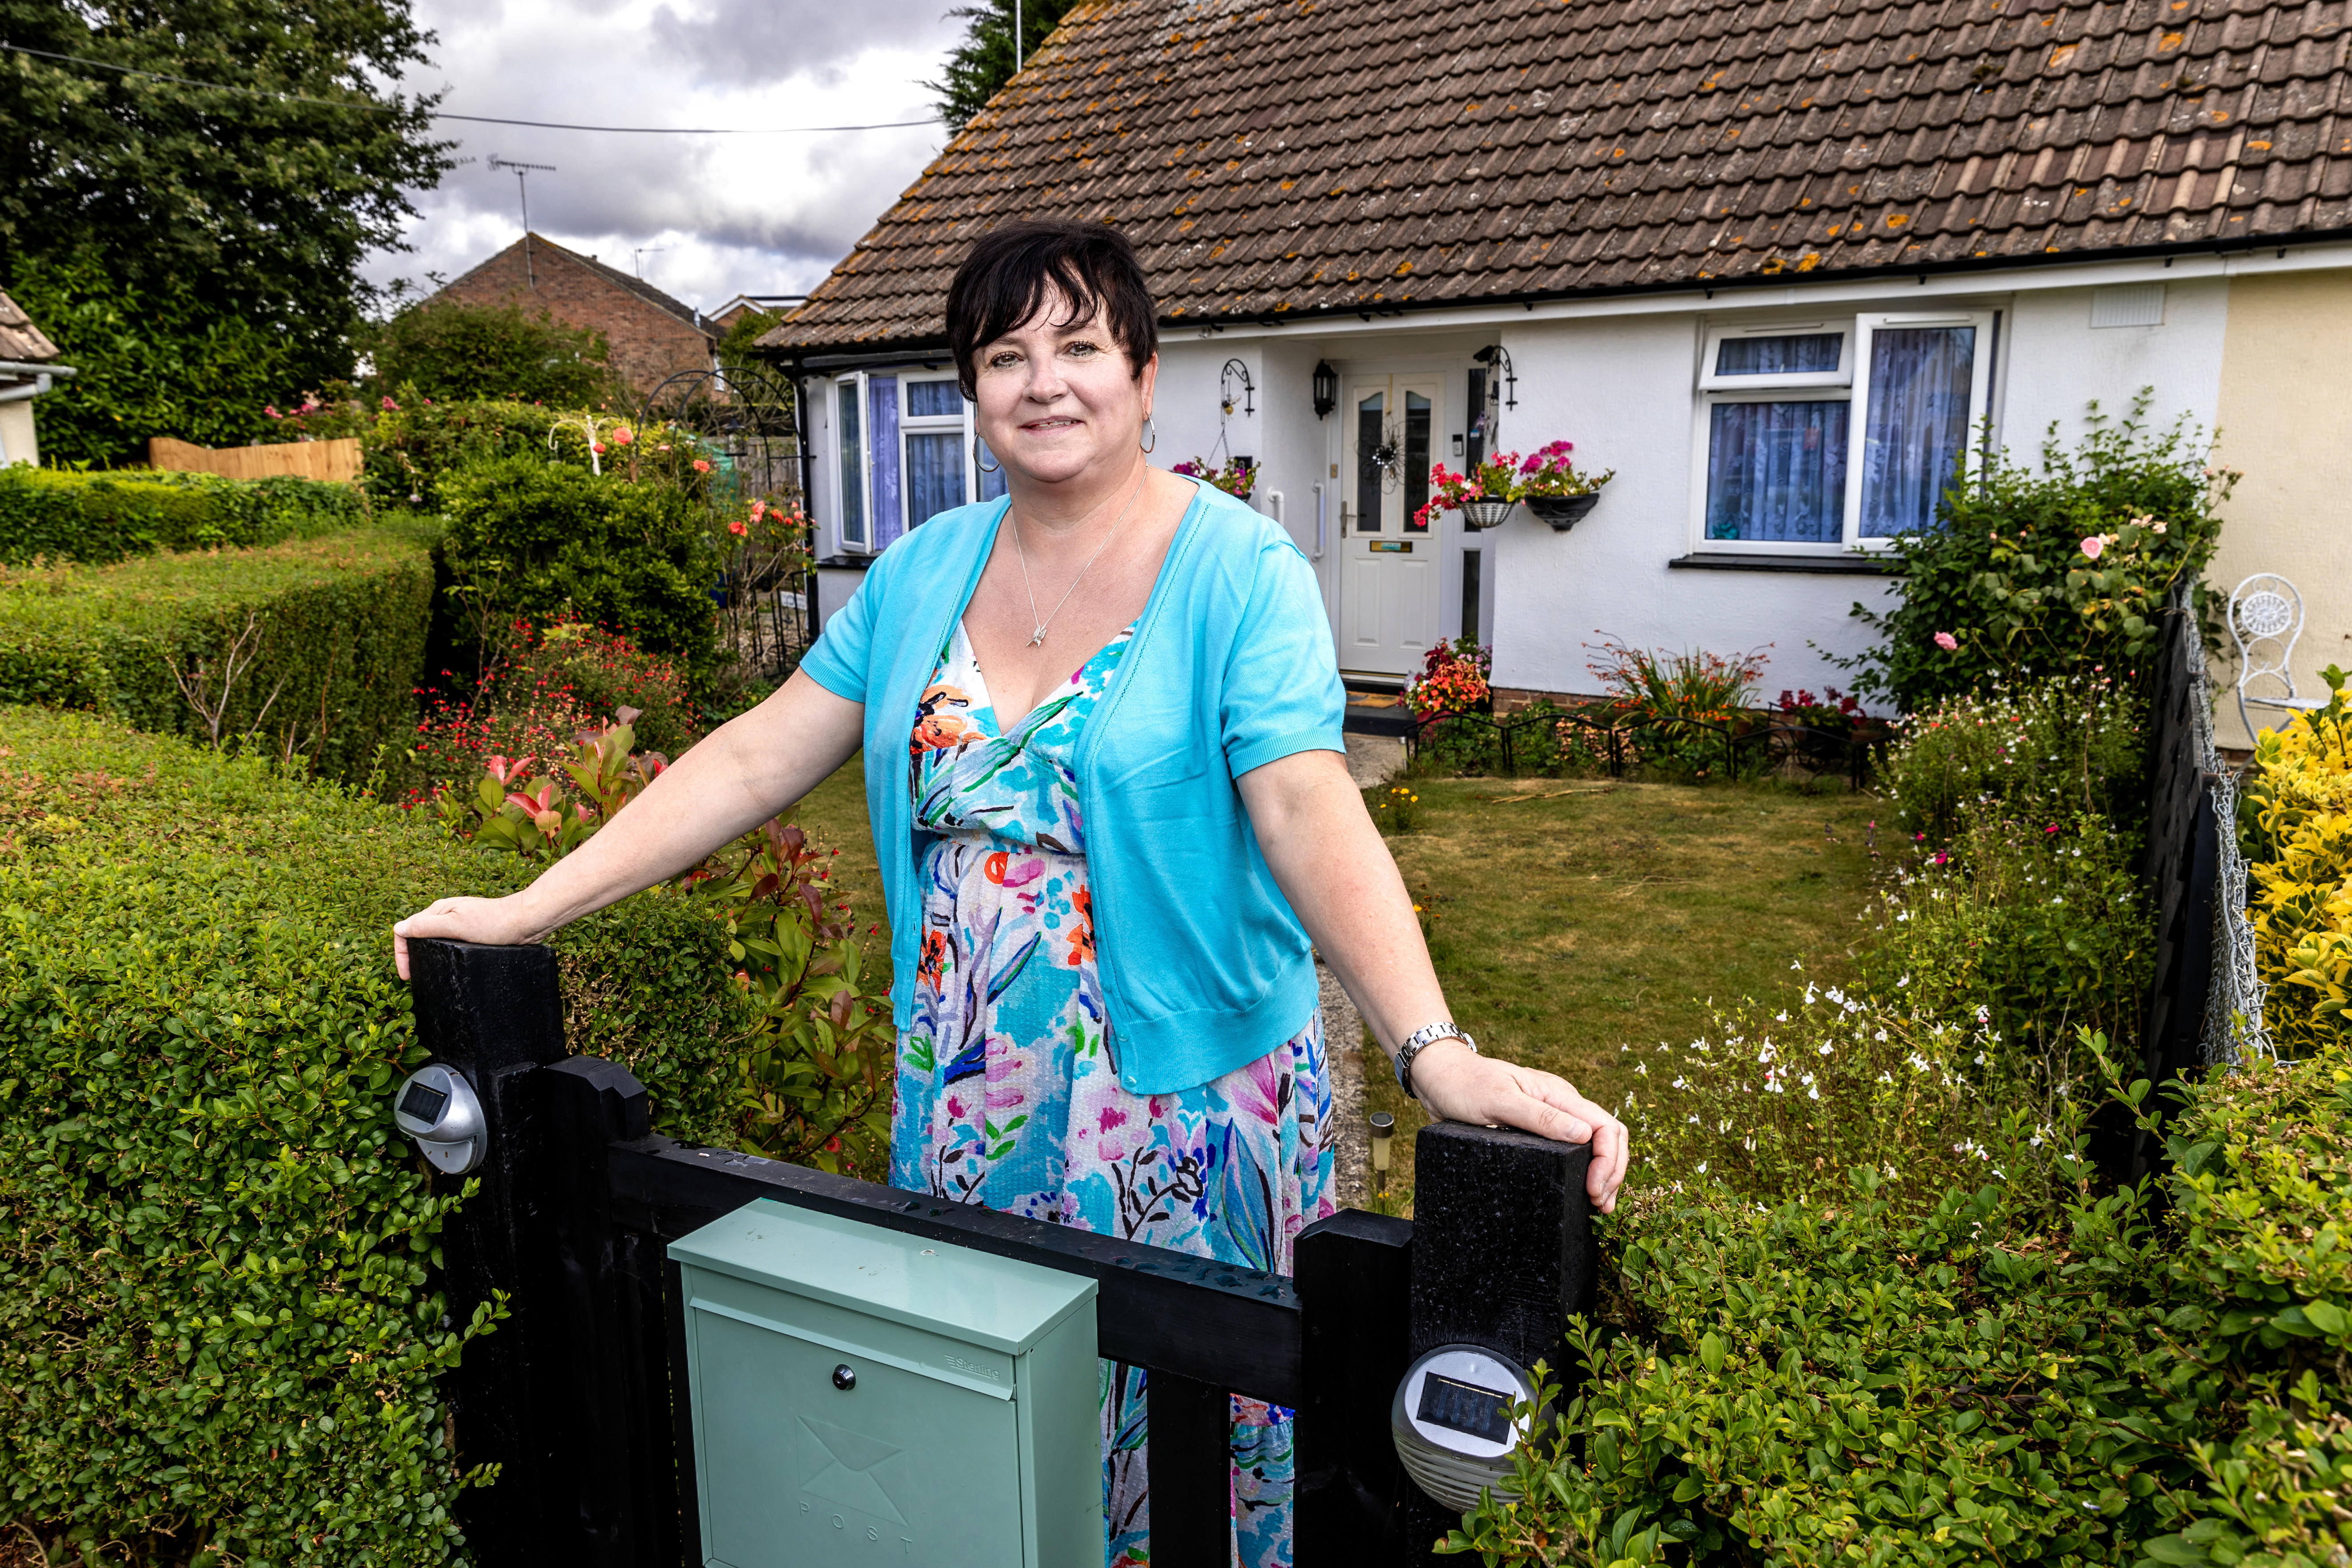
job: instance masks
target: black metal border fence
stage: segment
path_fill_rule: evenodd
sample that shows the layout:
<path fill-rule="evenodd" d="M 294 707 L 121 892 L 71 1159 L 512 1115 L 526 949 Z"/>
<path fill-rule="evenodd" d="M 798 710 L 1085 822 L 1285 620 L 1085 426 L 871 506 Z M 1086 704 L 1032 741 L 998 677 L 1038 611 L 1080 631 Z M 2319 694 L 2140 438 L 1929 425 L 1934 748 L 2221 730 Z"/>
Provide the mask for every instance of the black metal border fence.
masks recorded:
<path fill-rule="evenodd" d="M 1843 773 L 1855 791 L 1864 787 L 1890 735 L 1876 727 L 1820 725 L 1780 719 L 1738 724 L 1678 716 L 1634 716 L 1601 720 L 1574 710 L 1495 717 L 1480 713 L 1440 715 L 1416 721 L 1406 737 L 1409 758 L 1417 760 L 1429 749 L 1463 735 L 1490 735 L 1500 773 L 1516 777 L 1527 746 L 1517 739 L 1531 731 L 1548 731 L 1552 743 L 1544 750 L 1565 749 L 1560 731 L 1573 731 L 1590 765 L 1605 766 L 1611 778 L 1622 778 L 1636 767 L 1654 766 L 1681 777 L 1757 778 L 1778 769 L 1794 769 L 1810 775 Z"/>

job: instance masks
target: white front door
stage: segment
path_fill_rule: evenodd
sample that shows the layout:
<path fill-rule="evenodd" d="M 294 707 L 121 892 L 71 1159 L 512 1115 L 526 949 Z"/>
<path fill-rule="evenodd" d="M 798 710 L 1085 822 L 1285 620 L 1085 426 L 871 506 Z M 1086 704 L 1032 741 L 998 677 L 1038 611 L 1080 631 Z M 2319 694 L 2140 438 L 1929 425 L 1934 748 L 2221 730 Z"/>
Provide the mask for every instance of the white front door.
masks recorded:
<path fill-rule="evenodd" d="M 1438 529 L 1414 519 L 1429 499 L 1428 474 L 1436 453 L 1444 380 L 1434 375 L 1350 376 L 1343 396 L 1339 663 L 1348 672 L 1400 677 L 1418 671 L 1426 650 L 1440 639 Z"/>

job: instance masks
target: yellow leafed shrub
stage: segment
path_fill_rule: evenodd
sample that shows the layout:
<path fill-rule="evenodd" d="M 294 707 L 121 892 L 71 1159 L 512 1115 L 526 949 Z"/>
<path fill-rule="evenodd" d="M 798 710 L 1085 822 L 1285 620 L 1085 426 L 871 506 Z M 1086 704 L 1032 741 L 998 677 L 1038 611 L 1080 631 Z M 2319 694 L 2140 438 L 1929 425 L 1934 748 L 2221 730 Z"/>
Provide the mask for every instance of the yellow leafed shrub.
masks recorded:
<path fill-rule="evenodd" d="M 2352 708 L 2347 708 L 2344 673 L 2332 668 L 2326 673 L 2334 696 L 2326 709 L 2294 716 L 2284 727 L 2261 735 L 2247 797 L 2256 834 L 2252 854 L 2249 920 L 2255 931 L 2259 970 L 2270 992 L 2264 1019 L 2283 1054 L 2302 1057 L 2325 1045 L 2352 1039 Z"/>

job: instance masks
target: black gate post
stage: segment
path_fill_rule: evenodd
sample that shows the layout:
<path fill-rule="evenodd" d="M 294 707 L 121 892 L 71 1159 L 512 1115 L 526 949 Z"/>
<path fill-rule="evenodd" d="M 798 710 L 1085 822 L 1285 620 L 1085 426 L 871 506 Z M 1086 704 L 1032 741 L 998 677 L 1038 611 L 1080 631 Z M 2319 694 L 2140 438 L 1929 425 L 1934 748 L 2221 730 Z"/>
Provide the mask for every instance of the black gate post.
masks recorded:
<path fill-rule="evenodd" d="M 1294 1280 L 1301 1302 L 1304 1399 L 1297 1410 L 1295 1435 L 1296 1510 L 1294 1548 L 1297 1568 L 1366 1568 L 1403 1560 L 1397 1510 L 1406 1486 L 1388 1424 L 1393 1393 L 1410 1363 L 1410 1317 L 1413 1225 L 1406 1220 L 1346 1209 L 1304 1228 L 1295 1241 Z"/>
<path fill-rule="evenodd" d="M 671 1436 L 668 1337 L 661 1300 L 665 1266 L 657 1242 L 615 1225 L 610 1183 L 609 1146 L 646 1138 L 650 1131 L 647 1092 L 625 1068 L 598 1058 L 571 1058 L 539 1074 L 542 1161 L 551 1238 L 558 1254 L 557 1295 L 550 1300 L 561 1339 L 546 1348 L 561 1363 L 551 1447 L 563 1487 L 550 1495 L 549 1551 L 585 1568 L 647 1568 L 683 1562 L 677 1461 Z"/>
<path fill-rule="evenodd" d="M 542 1527 L 562 1485 L 548 1442 L 550 1401 L 561 1358 L 545 1353 L 555 1328 L 544 1305 L 552 1254 L 541 1237 L 532 1079 L 566 1052 L 554 953 L 543 945 L 492 946 L 421 938 L 409 942 L 417 1038 L 433 1058 L 460 1071 L 480 1100 L 487 1130 L 483 1163 L 465 1178 L 435 1177 L 444 1192 L 464 1180 L 480 1184 L 443 1230 L 444 1288 L 449 1322 L 461 1325 L 496 1292 L 507 1295 L 509 1317 L 467 1347 L 447 1384 L 461 1465 L 499 1464 L 495 1483 L 460 1495 L 457 1510 L 471 1557 L 494 1565 L 538 1561 L 550 1543 Z"/>
<path fill-rule="evenodd" d="M 1542 1359 L 1564 1395 L 1579 1384 L 1565 1338 L 1566 1315 L 1591 1310 L 1597 1283 L 1597 1258 L 1585 1183 L 1591 1154 L 1589 1145 L 1559 1142 L 1518 1131 L 1441 1122 L 1422 1129 L 1416 1142 L 1415 1215 L 1411 1271 L 1411 1355 L 1450 1343 L 1479 1344 L 1528 1368 Z M 1407 1563 L 1438 1564 L 1429 1546 L 1459 1523 L 1459 1517 L 1406 1481 L 1403 1514 Z"/>

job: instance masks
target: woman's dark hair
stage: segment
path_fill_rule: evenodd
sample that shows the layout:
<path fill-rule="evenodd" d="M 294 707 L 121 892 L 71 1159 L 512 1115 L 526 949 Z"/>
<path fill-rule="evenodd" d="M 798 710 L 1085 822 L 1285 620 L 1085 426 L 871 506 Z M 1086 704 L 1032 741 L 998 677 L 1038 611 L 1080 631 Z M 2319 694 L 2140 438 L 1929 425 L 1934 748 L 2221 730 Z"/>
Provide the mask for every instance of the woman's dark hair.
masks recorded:
<path fill-rule="evenodd" d="M 1058 292 L 1084 321 L 1098 308 L 1106 326 L 1128 357 L 1135 376 L 1156 351 L 1156 307 L 1133 247 L 1120 231 L 1105 224 L 1070 220 L 1020 220 L 992 229 L 978 240 L 956 271 L 947 291 L 946 316 L 949 341 L 965 397 L 976 396 L 976 356 L 981 348 L 1033 320 L 1052 292 Z"/>

